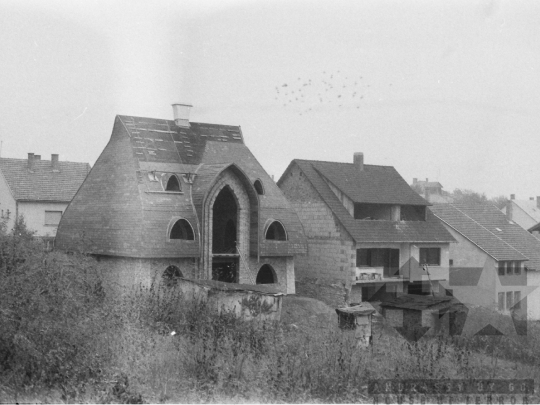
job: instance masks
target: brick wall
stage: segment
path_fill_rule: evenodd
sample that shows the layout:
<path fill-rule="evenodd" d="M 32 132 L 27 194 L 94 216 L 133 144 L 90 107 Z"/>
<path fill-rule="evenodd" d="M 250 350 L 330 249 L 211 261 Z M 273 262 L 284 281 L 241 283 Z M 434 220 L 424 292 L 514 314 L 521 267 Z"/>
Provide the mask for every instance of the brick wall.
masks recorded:
<path fill-rule="evenodd" d="M 177 266 L 185 278 L 193 278 L 197 273 L 198 259 L 192 258 L 164 259 L 144 259 L 123 257 L 101 256 L 95 256 L 98 260 L 98 265 L 104 278 L 107 282 L 107 286 L 116 292 L 122 294 L 134 288 L 144 287 L 149 288 L 153 285 L 157 285 L 161 283 L 163 273 L 168 266 L 173 265 Z"/>
<path fill-rule="evenodd" d="M 356 264 L 355 244 L 351 237 L 337 220 L 332 212 L 322 200 L 316 191 L 306 179 L 297 166 L 293 165 L 281 183 L 280 187 L 297 213 L 303 226 L 308 246 L 307 255 L 295 257 L 296 289 L 297 294 L 311 296 L 324 301 L 333 306 L 341 305 L 347 300 L 352 278 Z"/>

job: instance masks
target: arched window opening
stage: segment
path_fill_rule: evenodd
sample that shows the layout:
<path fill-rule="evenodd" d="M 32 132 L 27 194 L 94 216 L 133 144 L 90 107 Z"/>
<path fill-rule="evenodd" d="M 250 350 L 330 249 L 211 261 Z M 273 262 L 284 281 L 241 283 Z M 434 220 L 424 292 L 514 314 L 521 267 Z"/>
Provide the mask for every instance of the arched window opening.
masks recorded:
<path fill-rule="evenodd" d="M 191 225 L 187 220 L 183 219 L 179 219 L 174 225 L 171 230 L 170 235 L 170 239 L 194 240 L 194 234 L 193 229 Z"/>
<path fill-rule="evenodd" d="M 256 284 L 272 284 L 277 283 L 277 278 L 274 271 L 270 265 L 266 264 L 260 268 L 260 269 L 257 275 L 256 280 Z"/>
<path fill-rule="evenodd" d="M 174 265 L 171 265 L 167 267 L 162 275 L 163 280 L 166 286 L 171 287 L 177 285 L 178 279 L 179 278 L 183 278 L 183 274 L 182 273 L 178 267 Z"/>
<path fill-rule="evenodd" d="M 278 221 L 275 221 L 271 223 L 267 229 L 265 239 L 270 240 L 285 241 L 287 240 L 287 236 L 285 230 L 285 229 L 282 224 Z"/>
<path fill-rule="evenodd" d="M 264 195 L 264 189 L 261 181 L 260 180 L 256 180 L 254 183 L 254 187 L 258 195 Z"/>
<path fill-rule="evenodd" d="M 237 234 L 238 208 L 236 200 L 230 187 L 226 186 L 219 193 L 214 203 L 213 210 L 213 238 L 212 251 L 214 254 L 231 253 L 236 253 Z"/>
<path fill-rule="evenodd" d="M 168 180 L 167 183 L 165 190 L 166 191 L 174 191 L 178 192 L 182 190 L 181 189 L 179 181 L 176 175 L 171 175 Z"/>

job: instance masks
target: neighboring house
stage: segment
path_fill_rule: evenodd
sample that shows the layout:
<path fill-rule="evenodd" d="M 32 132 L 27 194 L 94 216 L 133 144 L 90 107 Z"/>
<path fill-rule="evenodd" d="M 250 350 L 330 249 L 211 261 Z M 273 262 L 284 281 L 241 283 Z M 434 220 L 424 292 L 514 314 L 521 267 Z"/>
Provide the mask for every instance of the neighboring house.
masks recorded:
<path fill-rule="evenodd" d="M 448 263 L 449 245 L 454 239 L 440 222 L 428 209 L 429 203 L 412 190 L 408 184 L 392 166 L 364 165 L 362 153 L 354 153 L 354 163 L 327 162 L 304 160 L 293 160 L 277 183 L 300 217 L 308 243 L 308 255 L 297 259 L 296 265 L 297 287 L 299 292 L 321 298 L 335 305 L 344 299 L 353 302 L 382 300 L 387 295 L 394 296 L 398 293 L 429 294 L 432 288 L 444 294 L 438 287 L 439 281 L 448 279 Z M 419 264 L 428 264 L 431 283 Z M 342 296 L 338 287 L 351 293 L 349 297 Z M 335 287 L 335 295 L 328 287 Z"/>
<path fill-rule="evenodd" d="M 59 161 L 59 154 L 53 154 L 50 161 L 42 160 L 40 156 L 29 152 L 28 159 L 0 158 L 0 208 L 1 218 L 7 221 L 8 229 L 12 229 L 16 216 L 23 216 L 28 229 L 35 231 L 37 236 L 48 237 L 54 237 L 61 217 L 66 208 L 90 171 L 90 164 L 83 163 Z"/>
<path fill-rule="evenodd" d="M 189 105 L 175 105 L 175 121 L 160 119 L 120 116 L 116 117 L 110 140 L 62 218 L 55 246 L 68 252 L 81 246 L 107 265 L 107 275 L 123 286 L 142 284 L 148 286 L 176 277 L 213 280 L 246 284 L 272 284 L 281 292 L 294 293 L 294 255 L 306 253 L 305 241 L 298 217 L 280 190 L 246 146 L 239 126 L 232 126 L 189 122 Z"/>
<path fill-rule="evenodd" d="M 534 286 L 540 285 L 540 241 L 513 221 L 509 221 L 499 209 L 491 204 L 438 204 L 430 208 L 434 214 L 443 221 L 458 243 L 450 245 L 450 278 L 447 287 L 464 303 L 497 309 L 502 312 L 517 310 L 528 313 L 531 319 L 540 319 L 540 291 L 534 290 Z"/>
<path fill-rule="evenodd" d="M 417 192 L 430 203 L 447 203 L 452 202 L 450 197 L 445 195 L 442 190 L 443 186 L 438 182 L 430 182 L 428 178 L 424 181 L 420 181 L 419 182 L 417 178 L 413 178 L 413 182 L 411 186 Z"/>
<path fill-rule="evenodd" d="M 511 194 L 511 198 L 507 202 L 506 206 L 501 211 L 506 214 L 508 219 L 518 224 L 524 229 L 528 230 L 535 225 L 540 222 L 540 196 L 535 199 L 532 197 L 528 200 L 516 200 L 514 194 Z"/>

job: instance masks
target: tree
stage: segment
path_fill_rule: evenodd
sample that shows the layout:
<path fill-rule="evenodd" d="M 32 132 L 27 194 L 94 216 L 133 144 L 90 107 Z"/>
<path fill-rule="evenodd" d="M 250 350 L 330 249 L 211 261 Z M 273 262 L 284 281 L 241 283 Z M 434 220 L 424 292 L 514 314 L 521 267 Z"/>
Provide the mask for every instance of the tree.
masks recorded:
<path fill-rule="evenodd" d="M 455 189 L 451 196 L 455 203 L 478 204 L 484 204 L 489 202 L 484 192 L 481 194 L 472 190 L 466 189 Z"/>
<path fill-rule="evenodd" d="M 502 209 L 506 206 L 508 200 L 506 196 L 502 195 L 499 195 L 499 196 L 491 198 L 490 200 L 497 208 Z"/>

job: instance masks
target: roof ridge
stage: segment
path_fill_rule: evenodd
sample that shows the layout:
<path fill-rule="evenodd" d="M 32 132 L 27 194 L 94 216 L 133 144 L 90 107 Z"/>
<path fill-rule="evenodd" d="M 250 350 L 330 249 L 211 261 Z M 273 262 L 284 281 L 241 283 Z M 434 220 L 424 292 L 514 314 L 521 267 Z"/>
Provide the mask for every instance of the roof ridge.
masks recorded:
<path fill-rule="evenodd" d="M 170 119 L 157 118 L 151 117 L 146 117 L 131 115 L 127 115 L 119 114 L 116 116 L 122 120 L 123 124 L 125 122 L 121 119 L 123 118 L 130 118 L 145 119 L 149 119 L 158 121 L 162 121 L 170 123 L 174 123 L 174 120 Z M 221 126 L 226 127 L 238 128 L 242 127 L 240 125 L 236 125 L 222 124 L 214 123 L 198 122 L 190 121 L 189 123 L 191 124 L 204 125 Z"/>
<path fill-rule="evenodd" d="M 319 160 L 299 159 L 293 159 L 293 161 L 297 161 L 313 163 L 325 163 L 344 164 L 353 165 L 355 164 L 351 162 L 347 162 L 327 161 Z M 364 166 L 379 167 L 392 168 L 395 170 L 395 166 L 385 165 L 364 164 Z"/>

